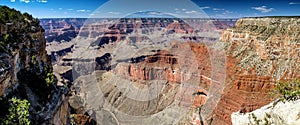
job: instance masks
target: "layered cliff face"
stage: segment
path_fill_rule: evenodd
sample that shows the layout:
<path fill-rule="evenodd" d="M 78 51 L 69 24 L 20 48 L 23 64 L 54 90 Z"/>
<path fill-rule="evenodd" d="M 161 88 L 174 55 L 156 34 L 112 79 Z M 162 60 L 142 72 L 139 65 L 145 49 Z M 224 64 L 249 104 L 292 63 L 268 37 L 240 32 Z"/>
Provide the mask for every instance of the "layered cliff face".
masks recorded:
<path fill-rule="evenodd" d="M 67 124 L 68 117 L 74 118 L 76 123 L 102 124 L 200 124 L 200 113 L 196 109 L 206 104 L 209 94 L 209 88 L 213 82 L 211 56 L 206 44 L 201 44 L 194 42 L 200 39 L 189 36 L 198 31 L 194 30 L 184 23 L 173 19 L 167 19 L 164 23 L 156 22 L 164 19 L 154 19 L 152 23 L 142 19 L 133 19 L 136 23 L 128 24 L 126 20 L 121 20 L 114 25 L 107 25 L 97 24 L 84 27 L 81 35 L 87 35 L 92 38 L 97 38 L 89 46 L 97 45 L 92 52 L 96 52 L 95 57 L 89 57 L 91 53 L 87 53 L 86 58 L 80 58 L 68 57 L 74 47 L 73 43 L 63 43 L 68 47 L 57 48 L 58 56 L 64 56 L 56 67 L 58 79 L 62 83 L 73 82 L 72 69 L 73 61 L 77 62 L 81 61 L 86 62 L 90 67 L 95 68 L 74 80 L 74 90 L 71 97 L 65 96 L 67 88 L 55 86 L 51 79 L 52 65 L 46 54 L 44 32 L 37 20 L 25 14 L 15 22 L 14 18 L 0 18 L 0 54 L 0 95 L 4 98 L 0 105 L 5 108 L 9 107 L 2 102 L 12 97 L 16 97 L 29 100 L 31 104 L 30 113 L 30 118 L 34 124 Z M 294 116 L 300 114 L 295 111 L 281 113 L 288 106 L 298 108 L 294 103 L 283 104 L 279 103 L 270 111 L 269 105 L 262 108 L 266 114 L 260 117 L 258 109 L 274 100 L 268 93 L 274 86 L 274 82 L 280 80 L 286 80 L 300 77 L 300 29 L 299 25 L 300 19 L 296 17 L 265 17 L 263 18 L 244 18 L 237 21 L 236 26 L 223 32 L 220 44 L 216 43 L 215 47 L 224 47 L 226 51 L 226 87 L 221 99 L 209 120 L 214 124 L 245 124 L 253 122 L 244 122 L 249 116 L 263 118 L 271 116 L 277 116 L 270 120 L 280 122 L 279 116 L 289 123 L 296 123 L 300 120 Z M 192 40 L 192 42 L 170 42 L 169 48 L 161 49 L 154 49 L 146 53 L 142 49 L 133 57 L 120 58 L 114 59 L 118 51 L 112 52 L 109 44 L 116 42 L 128 42 L 122 46 L 139 45 L 134 43 L 156 40 L 162 43 L 165 39 L 153 39 L 150 33 L 157 32 L 167 35 L 178 35 L 181 40 Z M 72 27 L 66 27 L 59 31 L 74 32 Z M 292 114 L 293 119 L 285 118 Z M 133 33 L 139 33 L 144 35 L 137 35 Z M 73 108 L 70 112 L 69 105 Z M 8 111 L 3 111 L 2 116 Z M 252 116 L 250 112 L 258 116 Z M 160 34 L 156 37 L 164 36 Z"/>
<path fill-rule="evenodd" d="M 273 98 L 270 98 L 269 89 L 272 89 L 275 81 L 282 80 L 286 80 L 300 77 L 300 60 L 299 55 L 300 41 L 300 26 L 299 28 L 300 19 L 296 17 L 266 17 L 264 18 L 243 18 L 238 20 L 234 28 L 224 31 L 221 39 L 226 45 L 225 49 L 227 50 L 227 87 L 215 111 L 214 124 L 231 124 L 231 112 L 238 112 L 243 113 L 250 112 L 263 106 L 271 102 Z"/>
<path fill-rule="evenodd" d="M 233 26 L 236 21 L 235 19 L 228 19 L 224 20 L 220 19 L 211 20 L 208 24 L 202 22 L 209 22 L 198 19 L 185 19 L 185 21 L 188 21 L 190 26 L 183 22 L 179 19 L 173 18 L 167 18 L 163 19 L 157 18 L 140 19 L 132 18 L 126 18 L 118 20 L 114 19 L 98 19 L 100 20 L 86 19 L 59 18 L 57 19 L 41 19 L 41 24 L 45 30 L 45 35 L 47 42 L 47 51 L 49 55 L 51 55 L 53 65 L 54 63 L 61 63 L 58 61 L 62 61 L 63 56 L 67 55 L 73 51 L 74 45 L 76 42 L 76 37 L 74 37 L 74 33 L 79 36 L 94 38 L 97 39 L 90 45 L 94 46 L 97 45 L 101 46 L 105 44 L 126 39 L 128 39 L 127 41 L 136 41 L 153 40 L 146 36 L 143 35 L 139 36 L 139 33 L 143 34 L 157 32 L 156 34 L 164 33 L 165 34 L 187 34 L 203 32 L 213 30 L 209 24 L 214 24 L 218 32 L 220 32 L 225 29 Z M 187 36 L 182 36 L 183 39 L 196 41 L 195 40 L 203 39 L 204 37 L 185 35 Z M 85 21 L 90 22 L 96 22 L 89 25 L 84 25 Z M 194 31 L 193 32 L 193 28 L 198 30 Z M 80 34 L 79 32 L 80 28 L 81 30 Z"/>
<path fill-rule="evenodd" d="M 46 40 L 48 43 L 55 42 L 68 42 L 75 38 L 79 32 L 79 31 L 81 27 L 84 23 L 86 19 L 78 18 L 79 19 L 73 18 L 69 18 L 61 19 L 55 18 L 57 19 L 40 19 L 40 24 L 45 30 L 45 36 Z"/>
<path fill-rule="evenodd" d="M 190 116 L 188 111 L 194 112 L 199 107 L 205 104 L 211 82 L 212 65 L 210 59 L 209 49 L 205 43 L 197 43 L 197 40 L 204 39 L 217 39 L 212 36 L 208 36 L 196 37 L 199 33 L 212 30 L 215 27 L 208 27 L 211 22 L 198 20 L 200 26 L 207 26 L 203 29 L 198 31 L 193 30 L 188 24 L 179 19 L 162 19 L 158 18 L 150 19 L 133 19 L 121 19 L 114 22 L 117 24 L 102 24 L 99 22 L 84 26 L 75 44 L 72 60 L 73 60 L 73 73 L 78 74 L 74 81 L 74 91 L 69 102 L 71 106 L 75 110 L 71 114 L 89 114 L 97 123 L 104 124 L 176 124 L 182 119 L 182 124 L 189 124 Z M 112 120 L 104 119 L 111 116 Z M 191 37 L 196 39 L 189 40 Z"/>
<path fill-rule="evenodd" d="M 104 107 L 102 113 L 90 111 L 89 114 L 105 114 L 96 121 L 103 123 L 111 123 L 116 124 L 119 122 L 128 124 L 133 123 L 139 124 L 138 120 L 132 119 L 118 116 L 123 113 L 135 116 L 144 116 L 153 115 L 153 118 L 145 119 L 145 123 L 176 123 L 172 121 L 168 121 L 172 113 L 183 113 L 168 110 L 174 110 L 179 107 L 199 107 L 206 103 L 206 98 L 207 90 L 211 83 L 211 65 L 209 54 L 207 48 L 203 45 L 191 42 L 192 43 L 176 44 L 172 47 L 182 51 L 192 50 L 197 61 L 189 66 L 196 68 L 199 76 L 194 79 L 181 69 L 179 63 L 185 60 L 172 50 L 157 50 L 149 54 L 141 54 L 132 58 L 128 58 L 117 60 L 112 59 L 116 53 L 110 52 L 111 54 L 97 54 L 96 61 L 96 70 L 112 70 L 105 73 L 101 71 L 96 71 L 92 77 L 87 76 L 81 77 L 74 82 L 81 89 L 85 89 L 89 91 L 86 95 L 74 95 L 69 103 L 76 109 L 75 113 L 84 114 L 83 107 L 80 101 L 82 96 L 89 102 L 100 102 L 100 107 Z M 273 88 L 273 83 L 278 80 L 289 79 L 299 77 L 299 60 L 298 56 L 299 40 L 299 33 L 297 28 L 298 18 L 246 18 L 239 20 L 234 28 L 224 31 L 221 39 L 227 52 L 227 77 L 226 81 L 227 85 L 221 100 L 215 110 L 215 115 L 211 116 L 213 124 L 231 124 L 231 113 L 236 112 L 247 113 L 259 108 L 271 102 L 272 100 L 269 95 L 269 89 Z M 147 36 L 138 36 L 130 35 L 129 33 L 136 32 L 144 34 L 149 31 L 139 29 L 142 27 L 147 27 L 151 24 L 143 25 L 138 23 L 135 25 L 117 23 L 105 31 L 106 26 L 96 25 L 92 26 L 86 29 L 86 31 L 96 31 L 89 34 L 94 37 L 100 34 L 92 34 L 96 32 L 103 32 L 104 37 L 98 38 L 91 46 L 98 45 L 104 47 L 99 50 L 111 49 L 108 44 L 115 42 L 124 40 L 129 44 L 135 41 L 140 42 L 150 40 Z M 148 82 L 152 80 L 160 80 L 166 86 L 162 88 L 162 93 L 152 100 L 144 101 L 133 100 L 123 89 L 119 87 L 125 83 L 132 83 L 132 88 L 145 88 L 154 83 Z M 163 33 L 169 29 L 168 34 L 176 34 L 193 33 L 188 30 L 183 30 L 185 27 L 176 22 L 171 22 L 167 27 Z M 196 81 L 187 81 L 194 84 L 198 87 L 186 87 L 183 91 L 180 87 L 184 81 L 191 79 Z M 105 102 L 121 113 L 110 114 L 112 110 L 104 105 Z M 151 94 L 156 95 L 152 91 L 137 98 L 149 99 Z M 102 119 L 112 116 L 115 119 L 111 121 L 107 121 Z M 99 94 L 89 95 L 89 94 L 100 90 L 103 95 Z M 66 62 L 72 62 L 71 58 L 62 58 Z M 94 99 L 95 95 L 103 98 L 105 100 Z M 116 67 L 109 65 L 119 61 L 119 63 Z M 95 103 L 89 105 L 84 105 L 88 108 L 93 107 Z M 287 27 L 294 31 L 282 31 Z M 150 122 L 155 118 L 160 118 L 161 120 Z M 189 45 L 188 49 L 179 47 Z M 60 63 L 63 65 L 73 65 L 68 63 Z M 139 91 L 133 94 L 143 93 L 143 91 Z M 196 113 L 194 117 L 200 117 Z M 92 80 L 97 78 L 97 82 Z M 199 95 L 193 93 L 203 93 Z M 195 123 L 200 123 L 196 119 Z M 133 104 L 136 108 L 132 109 Z M 173 105 L 178 103 L 177 107 Z M 86 35 L 84 31 L 82 35 Z M 90 83 L 86 85 L 83 83 Z"/>
<path fill-rule="evenodd" d="M 55 78 L 52 74 L 52 66 L 50 58 L 47 56 L 46 47 L 46 42 L 44 36 L 44 29 L 39 24 L 39 20 L 26 13 L 22 15 L 20 12 L 10 8 L 1 6 L 1 17 L 0 26 L 1 30 L 0 35 L 0 49 L 1 47 L 0 56 L 1 59 L 0 64 L 0 86 L 1 106 L 3 110 L 1 112 L 1 119 L 6 115 L 9 106 L 7 101 L 11 98 L 14 97 L 28 100 L 30 104 L 29 113 L 30 115 L 29 120 L 34 124 L 48 123 L 51 117 L 52 117 L 62 100 L 62 96 L 65 89 L 56 86 Z"/>
<path fill-rule="evenodd" d="M 91 52 L 84 53 L 77 58 L 75 56 L 71 57 L 67 53 L 60 61 L 58 70 L 62 70 L 64 66 L 68 67 L 66 72 L 60 73 L 70 77 L 74 69 L 83 69 L 87 66 L 88 71 L 80 75 L 74 82 L 74 90 L 69 102 L 74 111 L 71 112 L 77 117 L 87 120 L 91 118 L 99 123 L 108 124 L 177 124 L 201 124 L 199 114 L 196 110 L 207 102 L 207 95 L 212 94 L 208 92 L 209 88 L 213 82 L 211 74 L 213 68 L 209 51 L 211 51 L 206 45 L 193 42 L 171 42 L 170 48 L 164 49 L 157 49 L 151 48 L 151 52 L 137 51 L 133 57 L 130 52 L 134 52 L 138 45 L 153 41 L 158 43 L 153 45 L 161 45 L 165 39 L 160 38 L 164 33 L 169 35 L 180 36 L 181 40 L 202 40 L 195 37 L 190 37 L 188 33 L 200 32 L 191 30 L 182 23 L 173 20 L 169 20 L 164 23 L 155 22 L 152 24 L 141 19 L 119 20 L 115 25 L 106 25 L 99 23 L 83 27 L 83 31 L 79 36 L 92 38 L 91 45 L 87 42 L 81 44 L 76 42 L 75 48 L 90 46 Z M 245 18 L 238 20 L 235 27 L 224 31 L 221 38 L 221 42 L 216 43 L 214 47 L 226 49 L 226 88 L 219 103 L 211 116 L 208 120 L 215 124 L 232 124 L 230 115 L 234 112 L 245 113 L 253 111 L 273 101 L 269 94 L 270 89 L 274 87 L 274 81 L 289 79 L 299 77 L 299 25 L 299 18 L 281 17 L 268 17 L 264 18 Z M 73 62 L 80 63 L 82 62 L 87 64 L 75 66 Z M 113 48 L 120 43 L 121 48 Z M 162 34 L 151 34 L 155 31 Z M 223 75 L 217 73 L 214 77 Z M 138 116 L 146 116 L 142 119 Z M 81 114 L 88 114 L 89 116 Z M 73 65 L 73 69 L 70 66 Z"/>
<path fill-rule="evenodd" d="M 30 16 L 26 16 L 20 15 L 17 11 L 16 13 L 20 16 L 18 20 L 11 17 L 6 17 L 10 19 L 1 24 L 1 29 L 5 29 L 1 31 L 1 56 L 2 60 L 1 61 L 1 65 L 2 87 L 1 95 L 8 95 L 4 91 L 15 84 L 19 82 L 19 78 L 18 74 L 22 70 L 33 70 L 40 71 L 36 73 L 42 73 L 43 69 L 44 65 L 48 65 L 51 70 L 51 66 L 47 58 L 45 48 L 46 48 L 43 30 L 38 24 L 38 20 L 34 19 Z M 12 10 L 6 7 L 0 7 L 8 13 L 12 13 L 16 10 Z"/>
<path fill-rule="evenodd" d="M 111 71 L 104 71 L 102 70 L 96 71 L 90 75 L 81 76 L 74 81 L 75 90 L 76 94 L 73 95 L 69 103 L 75 109 L 77 114 L 81 114 L 84 113 L 83 109 L 91 109 L 87 111 L 91 116 L 95 115 L 93 119 L 102 124 L 160 124 L 178 124 L 180 120 L 187 118 L 188 119 L 181 124 L 190 124 L 189 117 L 187 110 L 194 109 L 205 104 L 210 84 L 210 80 L 211 64 L 208 49 L 205 44 L 200 44 L 192 42 L 173 42 L 169 49 L 155 51 L 153 54 L 141 54 L 145 56 L 138 56 L 129 60 L 119 62 L 116 67 L 111 67 Z M 101 111 L 92 110 L 97 107 L 101 107 Z M 105 117 L 112 117 L 112 120 L 105 119 Z M 192 52 L 187 55 L 186 51 Z M 103 56 L 102 59 L 108 59 Z M 114 60 L 110 59 L 113 64 Z"/>

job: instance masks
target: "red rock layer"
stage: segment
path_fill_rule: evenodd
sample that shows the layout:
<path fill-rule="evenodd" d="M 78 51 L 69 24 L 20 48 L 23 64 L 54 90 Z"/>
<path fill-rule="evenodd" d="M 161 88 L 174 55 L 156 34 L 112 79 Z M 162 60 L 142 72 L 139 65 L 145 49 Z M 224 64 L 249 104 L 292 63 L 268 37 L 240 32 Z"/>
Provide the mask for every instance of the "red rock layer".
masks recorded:
<path fill-rule="evenodd" d="M 231 125 L 231 116 L 232 112 L 236 112 L 239 111 L 243 113 L 250 112 L 263 106 L 267 104 L 272 100 L 270 97 L 269 91 L 273 86 L 271 83 L 271 77 L 260 76 L 252 75 L 237 75 L 236 77 L 235 75 L 235 80 L 233 81 L 233 85 L 229 92 L 226 93 L 220 101 L 215 111 L 216 116 L 215 116 L 213 124 Z"/>
<path fill-rule="evenodd" d="M 115 73 L 120 76 L 126 79 L 130 79 L 136 81 L 142 81 L 139 83 L 144 83 L 148 80 L 166 80 L 170 83 L 168 84 L 177 83 L 181 84 L 182 81 L 189 80 L 195 80 L 194 84 L 181 87 L 177 95 L 183 97 L 180 100 L 180 105 L 190 107 L 192 104 L 194 108 L 204 104 L 206 101 L 206 95 L 192 94 L 195 93 L 203 93 L 208 94 L 207 91 L 211 83 L 210 77 L 211 69 L 211 65 L 209 52 L 205 44 L 202 44 L 190 42 L 185 42 L 181 43 L 177 42 L 172 46 L 181 51 L 189 51 L 194 54 L 196 63 L 197 64 L 198 74 L 195 78 L 192 76 L 185 76 L 180 69 L 182 64 L 180 63 L 185 63 L 187 59 L 181 57 L 177 55 L 182 53 L 173 52 L 172 54 L 173 50 L 166 51 L 168 50 L 162 50 L 151 56 L 147 56 L 145 60 L 141 62 L 135 63 L 131 63 L 121 64 L 116 68 Z M 185 48 L 181 46 L 187 46 Z M 188 56 L 193 56 L 192 54 Z M 195 87 L 191 86 L 197 86 Z"/>
<path fill-rule="evenodd" d="M 244 18 L 237 21 L 236 26 L 223 32 L 221 39 L 228 47 L 226 48 L 227 52 L 226 67 L 227 65 L 227 76 L 226 81 L 227 85 L 223 95 L 215 111 L 215 116 L 213 122 L 216 125 L 224 124 L 227 125 L 231 124 L 231 114 L 238 111 L 243 112 L 250 112 L 263 106 L 271 102 L 270 96 L 267 90 L 272 88 L 272 84 L 276 80 L 282 80 L 296 78 L 300 76 L 299 54 L 298 49 L 300 45 L 296 43 L 299 41 L 299 35 L 300 27 L 296 24 L 300 22 L 299 18 L 278 18 Z"/>

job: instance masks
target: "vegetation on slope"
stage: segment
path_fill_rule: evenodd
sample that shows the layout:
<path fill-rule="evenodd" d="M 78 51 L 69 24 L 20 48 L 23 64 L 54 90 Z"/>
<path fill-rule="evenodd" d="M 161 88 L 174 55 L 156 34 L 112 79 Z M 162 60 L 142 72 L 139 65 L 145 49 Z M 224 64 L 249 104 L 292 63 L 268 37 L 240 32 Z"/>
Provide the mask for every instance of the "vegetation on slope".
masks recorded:
<path fill-rule="evenodd" d="M 6 57 L 0 60 L 0 68 L 7 69 L 0 72 L 0 76 L 4 73 L 8 74 L 7 78 L 3 77 L 0 80 L 10 79 L 11 83 L 3 83 L 0 81 L 0 84 L 13 84 L 7 88 L 0 88 L 5 90 L 5 94 L 0 96 L 0 107 L 2 108 L 0 114 L 0 125 L 5 124 L 16 124 L 20 125 L 35 124 L 39 124 L 43 118 L 36 117 L 38 112 L 42 112 L 42 108 L 47 107 L 47 103 L 55 91 L 55 78 L 52 72 L 52 68 L 51 63 L 45 61 L 45 52 L 43 44 L 44 44 L 43 29 L 39 24 L 39 20 L 26 13 L 22 13 L 14 9 L 11 9 L 5 6 L 0 6 L 0 56 Z M 13 77 L 9 77 L 9 75 L 14 73 L 15 67 L 20 68 L 16 75 L 17 79 Z M 16 60 L 14 57 L 20 57 Z M 19 56 L 15 56 L 17 52 Z"/>
<path fill-rule="evenodd" d="M 30 124 L 29 115 L 29 109 L 30 103 L 26 100 L 24 100 L 18 99 L 14 97 L 15 98 L 10 99 L 9 102 L 10 107 L 9 107 L 8 111 L 9 111 L 5 118 L 1 121 L 1 124 L 12 125 L 28 125 Z"/>
<path fill-rule="evenodd" d="M 300 99 L 300 81 L 299 79 L 295 79 L 295 80 L 283 82 L 280 82 L 276 83 L 275 87 L 276 92 L 279 96 L 280 101 L 294 101 Z"/>
<path fill-rule="evenodd" d="M 17 44 L 23 41 L 23 38 L 28 37 L 29 40 L 31 38 L 28 36 L 23 36 L 25 35 L 24 33 L 32 32 L 43 31 L 42 27 L 38 24 L 41 22 L 37 19 L 32 17 L 30 14 L 26 13 L 22 14 L 22 13 L 14 9 L 11 9 L 5 6 L 0 6 L 0 53 L 5 52 L 5 53 L 9 53 L 10 52 L 10 48 L 14 48 L 13 49 L 17 48 Z"/>
<path fill-rule="evenodd" d="M 0 24 L 6 25 L 7 23 L 12 24 L 16 24 L 17 27 L 19 27 L 19 31 L 15 31 L 18 32 L 28 32 L 33 31 L 34 28 L 31 26 L 38 26 L 35 28 L 42 28 L 39 25 L 40 21 L 38 19 L 31 17 L 33 16 L 27 13 L 23 13 L 23 15 L 21 12 L 14 9 L 12 9 L 6 6 L 0 6 Z"/>

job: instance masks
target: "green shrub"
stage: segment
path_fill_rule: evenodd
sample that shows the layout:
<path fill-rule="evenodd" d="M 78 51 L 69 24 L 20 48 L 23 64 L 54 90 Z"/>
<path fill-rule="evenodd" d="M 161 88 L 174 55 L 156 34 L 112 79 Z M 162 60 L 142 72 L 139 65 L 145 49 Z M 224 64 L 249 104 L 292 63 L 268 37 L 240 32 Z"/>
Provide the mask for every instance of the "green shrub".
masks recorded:
<path fill-rule="evenodd" d="M 75 114 L 71 114 L 69 118 L 70 118 L 70 125 L 76 125 L 76 115 Z"/>
<path fill-rule="evenodd" d="M 47 87 L 48 86 L 53 85 L 55 81 L 54 80 L 54 75 L 51 73 L 47 73 L 46 79 L 45 79 Z"/>
<path fill-rule="evenodd" d="M 298 79 L 299 80 L 295 80 L 284 82 L 280 82 L 276 83 L 275 87 L 276 89 L 276 91 L 279 96 L 280 101 L 294 101 L 298 99 L 300 99 L 300 80 Z"/>
<path fill-rule="evenodd" d="M 37 63 L 36 56 L 34 55 L 32 56 L 31 57 L 31 62 L 35 65 Z"/>
<path fill-rule="evenodd" d="M 9 40 L 9 34 L 6 34 L 3 36 L 4 42 L 8 42 Z"/>
<path fill-rule="evenodd" d="M 28 125 L 30 124 L 30 120 L 28 119 L 29 115 L 29 108 L 30 104 L 27 100 L 23 100 L 15 98 L 13 98 L 9 100 L 10 106 L 8 110 L 9 112 L 6 116 L 6 117 L 2 122 L 3 124 L 10 125 Z"/>
<path fill-rule="evenodd" d="M 55 81 L 55 77 L 52 72 L 54 71 L 49 67 L 51 66 L 45 65 L 43 68 L 43 74 L 42 74 L 44 77 L 47 87 L 50 87 L 48 86 L 54 85 Z"/>

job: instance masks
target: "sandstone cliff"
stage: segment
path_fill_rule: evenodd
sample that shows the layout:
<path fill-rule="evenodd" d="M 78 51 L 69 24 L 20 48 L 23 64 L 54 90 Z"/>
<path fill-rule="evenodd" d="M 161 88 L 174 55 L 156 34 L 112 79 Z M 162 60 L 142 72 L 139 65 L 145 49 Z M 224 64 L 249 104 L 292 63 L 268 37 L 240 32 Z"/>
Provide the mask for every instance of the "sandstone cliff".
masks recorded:
<path fill-rule="evenodd" d="M 239 112 L 244 113 L 253 111 L 271 102 L 272 99 L 268 93 L 269 89 L 271 89 L 275 81 L 296 78 L 300 76 L 300 60 L 299 56 L 300 50 L 300 25 L 299 27 L 300 18 L 296 17 L 265 17 L 261 18 L 243 18 L 238 20 L 234 28 L 224 31 L 220 40 L 225 43 L 225 48 L 227 51 L 227 87 L 216 109 L 213 123 L 216 124 L 231 124 L 231 114 L 234 112 Z"/>

